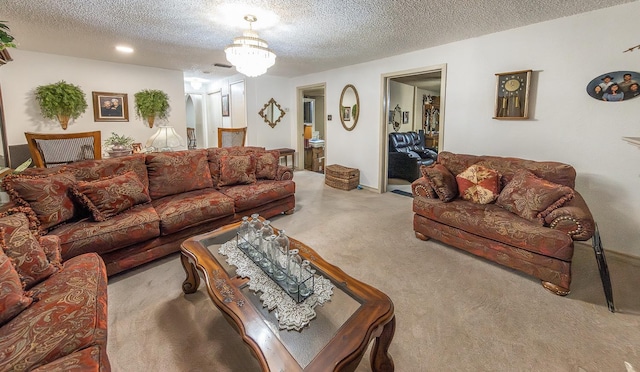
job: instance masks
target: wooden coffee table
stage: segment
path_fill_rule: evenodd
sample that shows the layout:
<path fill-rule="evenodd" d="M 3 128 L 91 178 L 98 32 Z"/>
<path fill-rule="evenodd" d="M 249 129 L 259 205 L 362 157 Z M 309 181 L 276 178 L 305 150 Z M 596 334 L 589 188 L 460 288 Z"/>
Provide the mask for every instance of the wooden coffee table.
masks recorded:
<path fill-rule="evenodd" d="M 394 307 L 390 298 L 380 291 L 349 276 L 340 269 L 323 260 L 316 252 L 302 243 L 290 237 L 291 248 L 298 248 L 303 259 L 309 260 L 317 273 L 330 280 L 335 286 L 330 301 L 315 308 L 317 316 L 301 331 L 278 330 L 278 323 L 273 313 L 264 308 L 257 295 L 247 287 L 247 279 L 236 276 L 234 266 L 230 266 L 218 250 L 223 243 L 235 238 L 239 222 L 189 239 L 182 244 L 181 261 L 187 277 L 182 286 L 185 294 L 197 292 L 202 275 L 211 299 L 240 334 L 244 342 L 250 347 L 264 371 L 353 371 L 358 366 L 372 339 L 375 339 L 370 356 L 372 371 L 394 371 L 394 365 L 388 350 L 395 331 Z"/>

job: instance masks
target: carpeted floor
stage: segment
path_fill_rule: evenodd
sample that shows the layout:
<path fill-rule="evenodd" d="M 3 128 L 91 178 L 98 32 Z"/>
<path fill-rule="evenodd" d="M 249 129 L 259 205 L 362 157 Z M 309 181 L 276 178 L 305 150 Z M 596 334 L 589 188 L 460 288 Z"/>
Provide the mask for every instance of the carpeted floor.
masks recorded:
<path fill-rule="evenodd" d="M 535 279 L 434 241 L 424 242 L 415 238 L 412 228 L 411 198 L 391 193 L 379 194 L 365 190 L 342 191 L 325 186 L 322 174 L 302 171 L 295 174 L 297 207 L 294 215 L 272 218 L 272 224 L 313 248 L 328 261 L 338 266 L 350 275 L 382 290 L 394 301 L 397 327 L 390 351 L 398 371 L 627 371 L 625 364 L 640 371 L 640 260 L 632 260 L 607 252 L 617 312 L 613 315 L 607 309 L 593 253 L 589 244 L 577 244 L 574 256 L 572 293 L 564 298 L 549 293 Z M 178 254 L 109 278 L 109 324 L 108 351 L 113 371 L 258 371 L 258 364 L 237 334 L 211 302 L 203 285 L 196 294 L 184 295 L 181 290 L 184 274 Z M 370 371 L 368 355 L 361 362 L 358 371 Z"/>

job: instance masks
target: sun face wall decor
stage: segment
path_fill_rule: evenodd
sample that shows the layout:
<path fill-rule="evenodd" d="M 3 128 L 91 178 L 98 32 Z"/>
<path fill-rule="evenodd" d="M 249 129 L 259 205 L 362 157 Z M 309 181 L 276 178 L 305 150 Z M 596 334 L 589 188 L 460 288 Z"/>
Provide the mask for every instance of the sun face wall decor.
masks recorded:
<path fill-rule="evenodd" d="M 496 97 L 494 113 L 494 119 L 509 120 L 528 119 L 530 82 L 532 70 L 524 70 L 522 71 L 508 72 L 496 74 Z"/>

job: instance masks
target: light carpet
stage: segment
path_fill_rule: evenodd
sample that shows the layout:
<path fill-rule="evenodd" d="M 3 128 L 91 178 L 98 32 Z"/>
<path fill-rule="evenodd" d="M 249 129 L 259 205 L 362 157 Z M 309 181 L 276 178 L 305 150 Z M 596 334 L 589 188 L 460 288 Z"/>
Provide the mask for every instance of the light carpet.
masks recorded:
<path fill-rule="evenodd" d="M 341 191 L 324 185 L 323 175 L 302 170 L 296 173 L 296 212 L 272 218 L 273 225 L 286 230 L 287 234 L 309 245 L 329 262 L 338 266 L 350 275 L 385 292 L 394 302 L 397 324 L 395 336 L 389 350 L 398 371 L 622 371 L 634 367 L 640 371 L 640 262 L 607 252 L 617 313 L 610 313 L 607 308 L 593 252 L 589 244 L 578 243 L 574 254 L 572 292 L 566 297 L 557 296 L 545 290 L 536 279 L 435 241 L 424 242 L 415 238 L 412 228 L 411 198 L 391 193 L 379 194 L 366 190 Z M 177 253 L 149 264 L 108 279 L 108 352 L 113 371 L 258 371 L 259 365 L 233 328 L 209 299 L 203 283 L 196 294 L 184 295 L 180 289 L 185 275 Z M 370 371 L 368 352 L 356 371 Z"/>

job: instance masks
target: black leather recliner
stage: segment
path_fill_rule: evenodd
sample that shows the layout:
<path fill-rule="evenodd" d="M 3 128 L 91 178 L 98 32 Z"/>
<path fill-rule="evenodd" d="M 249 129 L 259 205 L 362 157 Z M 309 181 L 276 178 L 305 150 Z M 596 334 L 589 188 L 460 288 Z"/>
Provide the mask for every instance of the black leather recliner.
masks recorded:
<path fill-rule="evenodd" d="M 423 165 L 427 166 L 433 164 L 437 159 L 437 150 L 425 146 L 424 137 L 415 132 L 408 132 L 404 133 L 389 133 L 389 153 L 388 178 L 400 178 L 412 182 L 420 177 L 420 166 Z"/>

